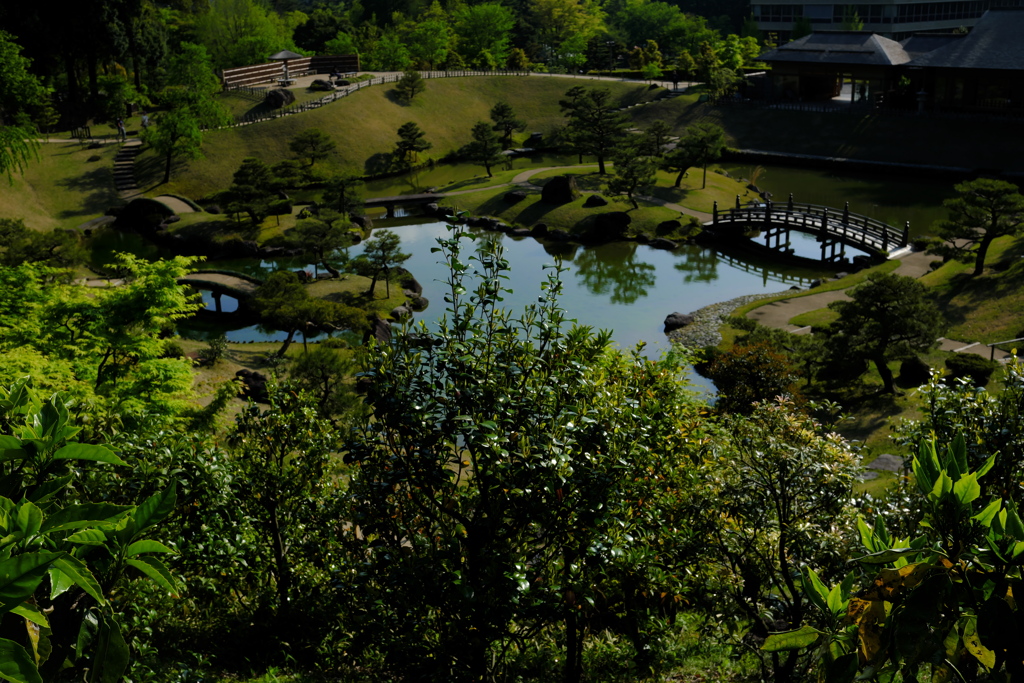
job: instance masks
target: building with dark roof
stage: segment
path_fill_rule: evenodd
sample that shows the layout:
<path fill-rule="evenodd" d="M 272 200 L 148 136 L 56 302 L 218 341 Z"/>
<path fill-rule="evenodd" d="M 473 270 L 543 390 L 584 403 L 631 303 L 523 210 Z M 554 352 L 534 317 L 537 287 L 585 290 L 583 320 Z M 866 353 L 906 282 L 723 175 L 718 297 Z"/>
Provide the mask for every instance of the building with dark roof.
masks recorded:
<path fill-rule="evenodd" d="M 836 97 L 844 81 L 854 83 L 851 104 L 864 103 L 877 107 L 912 108 L 945 111 L 1024 114 L 1024 9 L 988 10 L 968 34 L 928 34 L 909 37 L 900 43 L 866 31 L 821 31 L 783 45 L 762 55 L 760 59 L 771 65 L 771 98 L 782 100 L 823 101 Z"/>

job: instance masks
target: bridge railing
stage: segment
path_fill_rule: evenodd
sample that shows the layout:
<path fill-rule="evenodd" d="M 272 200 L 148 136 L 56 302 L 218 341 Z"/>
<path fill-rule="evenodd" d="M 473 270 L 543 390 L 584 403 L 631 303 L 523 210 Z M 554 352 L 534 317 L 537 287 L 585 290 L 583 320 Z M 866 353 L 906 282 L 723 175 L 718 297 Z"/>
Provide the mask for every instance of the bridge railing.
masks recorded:
<path fill-rule="evenodd" d="M 730 223 L 781 225 L 792 227 L 802 231 L 841 239 L 874 250 L 886 252 L 907 245 L 909 238 L 909 223 L 900 229 L 868 216 L 851 212 L 848 208 L 838 209 L 821 205 L 790 201 L 782 204 L 775 204 L 739 206 L 722 211 L 715 205 L 713 224 Z"/>

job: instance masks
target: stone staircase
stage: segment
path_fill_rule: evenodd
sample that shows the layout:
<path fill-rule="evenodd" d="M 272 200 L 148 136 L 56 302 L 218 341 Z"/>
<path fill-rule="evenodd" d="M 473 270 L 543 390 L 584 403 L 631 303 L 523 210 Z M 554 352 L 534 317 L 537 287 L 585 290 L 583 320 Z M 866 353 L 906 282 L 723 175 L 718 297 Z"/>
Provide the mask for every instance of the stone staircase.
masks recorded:
<path fill-rule="evenodd" d="M 115 186 L 121 198 L 128 199 L 138 195 L 139 191 L 134 172 L 134 162 L 142 147 L 142 142 L 138 139 L 131 139 L 124 143 L 115 158 L 114 163 L 114 178 Z"/>

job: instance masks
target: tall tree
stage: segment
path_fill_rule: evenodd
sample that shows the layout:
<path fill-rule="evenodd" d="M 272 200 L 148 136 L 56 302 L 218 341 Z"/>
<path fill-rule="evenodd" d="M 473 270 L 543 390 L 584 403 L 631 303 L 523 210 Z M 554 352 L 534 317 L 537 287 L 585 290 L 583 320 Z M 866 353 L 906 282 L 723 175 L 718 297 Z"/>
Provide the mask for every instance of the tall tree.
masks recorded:
<path fill-rule="evenodd" d="M 511 46 L 511 33 L 516 21 L 512 11 L 502 4 L 495 2 L 487 2 L 476 5 L 462 5 L 454 12 L 455 32 L 458 38 L 459 53 L 467 63 L 476 68 L 491 68 L 495 65 L 504 65 L 509 57 Z"/>
<path fill-rule="evenodd" d="M 317 264 L 322 265 L 324 269 L 336 277 L 340 273 L 328 263 L 328 258 L 332 256 L 337 252 L 351 246 L 353 239 L 347 218 L 340 218 L 332 221 L 311 218 L 300 220 L 294 229 L 288 235 L 294 238 L 308 251 L 312 254 Z M 348 260 L 346 255 L 342 260 Z"/>
<path fill-rule="evenodd" d="M 300 158 L 307 159 L 310 168 L 318 161 L 326 160 L 336 148 L 336 143 L 329 135 L 317 128 L 308 128 L 295 135 L 289 143 L 290 150 Z"/>
<path fill-rule="evenodd" d="M 9 179 L 13 178 L 12 171 L 22 172 L 26 164 L 38 155 L 38 145 L 35 141 L 36 127 L 32 118 L 48 103 L 48 91 L 29 70 L 32 62 L 21 55 L 21 48 L 12 35 L 0 30 L 0 73 L 4 74 L 0 82 L 0 173 L 6 173 Z"/>
<path fill-rule="evenodd" d="M 826 352 L 844 365 L 857 358 L 874 363 L 883 382 L 885 393 L 895 393 L 894 377 L 888 366 L 889 361 L 908 358 L 933 346 L 941 328 L 942 321 L 939 309 L 928 297 L 927 287 L 912 278 L 898 275 L 877 273 L 869 276 L 868 280 L 850 291 L 851 300 L 833 302 L 828 306 L 839 314 L 839 318 L 825 329 Z"/>
<path fill-rule="evenodd" d="M 605 159 L 617 146 L 625 133 L 628 123 L 627 117 L 613 108 L 610 91 L 606 89 L 585 89 L 579 85 L 567 91 L 560 103 L 561 108 L 568 120 L 568 133 L 573 145 L 581 153 L 597 157 L 600 175 L 606 174 Z"/>
<path fill-rule="evenodd" d="M 613 157 L 614 164 L 613 177 L 608 184 L 609 193 L 620 195 L 624 194 L 635 209 L 640 209 L 634 194 L 654 184 L 658 166 L 656 159 L 649 154 L 650 150 L 648 142 L 644 136 L 635 134 L 626 138 L 615 151 Z"/>
<path fill-rule="evenodd" d="M 940 246 L 932 248 L 930 252 L 968 262 L 973 258 L 975 265 L 973 277 L 983 274 L 987 252 L 993 240 L 1004 235 L 1017 235 L 1024 231 L 1024 195 L 1020 194 L 1018 186 L 1005 181 L 980 178 L 973 181 L 959 183 L 955 187 L 958 196 L 946 200 L 942 203 L 949 211 L 949 218 L 939 223 L 938 234 L 948 242 Z"/>
<path fill-rule="evenodd" d="M 419 153 L 431 148 L 433 144 L 425 140 L 426 134 L 413 122 L 407 122 L 398 129 L 399 140 L 396 144 L 394 156 L 400 167 L 409 168 L 418 160 Z"/>
<path fill-rule="evenodd" d="M 373 296 L 376 284 L 383 273 L 387 289 L 387 297 L 390 298 L 390 273 L 392 268 L 399 266 L 412 256 L 401 251 L 401 238 L 393 232 L 388 230 L 382 230 L 375 233 L 373 237 L 365 243 L 363 253 L 351 262 L 352 267 L 359 273 L 371 277 L 371 283 L 368 292 L 369 296 Z"/>
<path fill-rule="evenodd" d="M 703 167 L 702 189 L 706 188 L 706 182 L 707 166 L 709 162 L 716 160 L 720 157 L 726 146 L 724 130 L 716 124 L 710 123 L 698 123 L 688 128 L 678 147 L 686 151 L 680 153 L 685 155 L 695 163 Z"/>
<path fill-rule="evenodd" d="M 199 158 L 202 154 L 202 129 L 226 125 L 229 119 L 223 107 L 214 97 L 220 89 L 220 83 L 213 71 L 208 55 L 202 46 L 183 42 L 168 66 L 168 86 L 162 93 L 161 98 L 170 108 L 156 119 L 155 124 L 143 132 L 143 140 L 152 146 L 165 160 L 164 183 L 169 182 L 174 158 Z"/>
<path fill-rule="evenodd" d="M 512 147 L 512 134 L 517 131 L 522 132 L 526 127 L 526 122 L 521 120 L 517 119 L 514 111 L 510 104 L 504 101 L 498 101 L 490 111 L 490 117 L 494 124 L 494 130 L 501 133 L 503 149 L 507 149 Z"/>
<path fill-rule="evenodd" d="M 491 167 L 503 159 L 501 142 L 492 127 L 486 122 L 480 121 L 473 125 L 471 133 L 472 141 L 464 147 L 464 152 L 470 160 L 485 167 L 488 177 L 492 177 Z"/>
<path fill-rule="evenodd" d="M 350 218 L 359 212 L 364 203 L 358 188 L 363 185 L 363 181 L 356 175 L 343 173 L 332 176 L 325 181 L 325 187 L 322 199 L 324 204 L 341 215 Z"/>

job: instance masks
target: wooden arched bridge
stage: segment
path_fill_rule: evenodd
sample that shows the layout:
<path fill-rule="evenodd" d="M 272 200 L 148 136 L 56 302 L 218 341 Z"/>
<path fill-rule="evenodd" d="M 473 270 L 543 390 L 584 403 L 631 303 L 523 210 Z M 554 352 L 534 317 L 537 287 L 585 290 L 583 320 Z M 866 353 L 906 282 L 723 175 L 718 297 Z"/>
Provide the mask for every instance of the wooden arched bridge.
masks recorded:
<path fill-rule="evenodd" d="M 821 244 L 821 261 L 828 263 L 842 262 L 845 258 L 845 247 L 848 246 L 889 259 L 896 250 L 907 247 L 909 236 L 909 221 L 900 229 L 867 216 L 850 212 L 848 201 L 844 209 L 794 202 L 792 193 L 785 204 L 775 204 L 769 200 L 765 203 L 742 206 L 738 195 L 735 207 L 722 211 L 715 202 L 712 221 L 704 226 L 714 232 L 735 234 L 728 229 L 732 227 L 745 230 L 758 229 L 765 240 L 764 247 L 783 253 L 793 253 L 789 245 L 791 230 L 815 235 Z"/>

